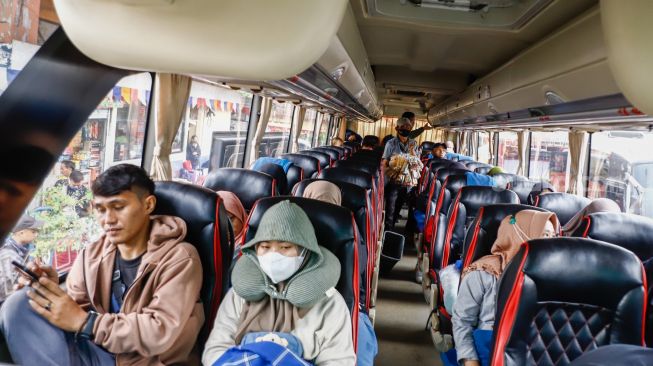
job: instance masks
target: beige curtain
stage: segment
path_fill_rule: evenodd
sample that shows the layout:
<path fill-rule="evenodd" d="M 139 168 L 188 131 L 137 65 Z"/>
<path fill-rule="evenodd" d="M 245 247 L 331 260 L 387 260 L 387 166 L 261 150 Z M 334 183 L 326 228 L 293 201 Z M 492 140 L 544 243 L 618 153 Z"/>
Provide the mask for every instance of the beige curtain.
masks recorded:
<path fill-rule="evenodd" d="M 259 152 L 259 147 L 261 142 L 271 115 L 271 112 L 273 104 L 273 100 L 271 98 L 263 97 L 261 105 L 259 118 L 256 124 L 256 129 L 254 137 L 254 141 L 251 142 L 249 160 L 247 163 L 247 166 L 251 166 L 258 158 Z"/>
<path fill-rule="evenodd" d="M 488 163 L 493 165 L 496 164 L 495 149 L 495 140 L 496 132 L 492 131 L 490 132 L 489 133 L 489 142 L 488 146 L 489 148 L 489 155 L 490 159 Z"/>
<path fill-rule="evenodd" d="M 173 140 L 179 128 L 186 105 L 189 98 L 191 82 L 191 78 L 183 75 L 161 73 L 157 73 L 155 83 L 155 93 L 154 97 L 156 118 L 155 116 L 156 142 L 153 154 L 152 166 L 150 172 L 154 180 L 163 181 L 172 179 L 172 170 L 170 160 L 171 148 Z"/>
<path fill-rule="evenodd" d="M 518 168 L 516 174 L 521 175 L 527 176 L 528 173 L 526 171 L 527 161 L 526 150 L 528 146 L 528 140 L 529 132 L 526 130 L 517 133 L 518 141 L 518 162 L 519 160 Z"/>
<path fill-rule="evenodd" d="M 296 107 L 295 119 L 294 124 L 295 128 L 293 131 L 291 150 L 292 153 L 299 151 L 299 145 L 298 140 L 302 130 L 306 112 L 306 108 L 304 106 Z"/>
<path fill-rule="evenodd" d="M 585 188 L 584 185 L 585 164 L 586 160 L 588 139 L 588 133 L 581 131 L 569 131 L 570 175 L 568 192 L 574 194 L 583 196 Z"/>

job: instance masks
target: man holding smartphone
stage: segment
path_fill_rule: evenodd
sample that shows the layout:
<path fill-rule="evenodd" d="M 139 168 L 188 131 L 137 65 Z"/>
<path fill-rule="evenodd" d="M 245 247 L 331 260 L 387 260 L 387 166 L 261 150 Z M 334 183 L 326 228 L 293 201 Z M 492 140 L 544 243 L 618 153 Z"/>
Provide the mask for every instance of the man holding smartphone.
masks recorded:
<path fill-rule="evenodd" d="M 51 268 L 29 263 L 27 269 L 40 276 L 38 281 L 25 280 L 21 282 L 26 288 L 11 295 L 0 310 L 0 327 L 14 362 L 24 365 L 146 365 L 185 364 L 191 360 L 196 339 L 204 320 L 203 308 L 199 299 L 202 280 L 202 268 L 196 249 L 190 244 L 183 241 L 186 234 L 186 224 L 180 218 L 171 216 L 151 216 L 156 204 L 154 184 L 143 169 L 133 165 L 121 164 L 110 168 L 98 177 L 92 187 L 96 217 L 106 233 L 99 240 L 87 246 L 79 253 L 67 278 L 65 291 L 59 287 L 58 274 Z"/>
<path fill-rule="evenodd" d="M 24 263 L 29 256 L 29 247 L 37 237 L 43 223 L 28 215 L 24 215 L 13 229 L 11 234 L 5 241 L 4 245 L 0 250 L 0 303 L 4 302 L 9 295 L 13 293 L 18 275 L 15 270 L 12 261 Z"/>

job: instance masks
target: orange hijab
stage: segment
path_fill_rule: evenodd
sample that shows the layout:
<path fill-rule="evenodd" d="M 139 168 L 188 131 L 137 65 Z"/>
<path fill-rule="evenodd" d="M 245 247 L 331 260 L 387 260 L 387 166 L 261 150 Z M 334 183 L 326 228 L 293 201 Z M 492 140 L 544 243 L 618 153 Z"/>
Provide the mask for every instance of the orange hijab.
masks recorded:
<path fill-rule="evenodd" d="M 238 247 L 242 244 L 244 229 L 247 217 L 245 210 L 241 202 L 237 196 L 233 193 L 228 191 L 217 191 L 217 193 L 223 201 L 225 206 L 225 210 L 235 217 L 241 220 L 242 224 L 242 228 L 240 232 L 234 233 L 235 237 L 234 242 L 235 246 Z"/>
<path fill-rule="evenodd" d="M 523 242 L 534 239 L 542 238 L 545 233 L 546 223 L 551 222 L 557 236 L 560 230 L 559 222 L 555 214 L 551 212 L 543 212 L 532 210 L 523 210 L 514 215 L 506 216 L 501 222 L 498 231 L 497 238 L 491 249 L 491 255 L 484 256 L 471 264 L 463 270 L 462 276 L 472 271 L 481 270 L 489 273 L 499 278 L 509 262 L 518 252 Z"/>

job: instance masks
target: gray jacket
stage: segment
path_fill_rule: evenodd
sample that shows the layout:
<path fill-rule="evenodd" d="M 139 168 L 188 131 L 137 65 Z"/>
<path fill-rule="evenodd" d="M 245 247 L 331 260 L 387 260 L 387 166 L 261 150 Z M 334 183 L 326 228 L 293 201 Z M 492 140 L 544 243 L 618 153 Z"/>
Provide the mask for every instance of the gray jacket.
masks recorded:
<path fill-rule="evenodd" d="M 452 316 L 453 333 L 457 356 L 459 363 L 464 359 L 477 360 L 479 359 L 476 352 L 473 335 L 474 329 L 488 330 L 492 330 L 494 326 L 496 304 L 497 280 L 494 276 L 484 271 L 472 271 L 463 278 L 460 285 Z"/>

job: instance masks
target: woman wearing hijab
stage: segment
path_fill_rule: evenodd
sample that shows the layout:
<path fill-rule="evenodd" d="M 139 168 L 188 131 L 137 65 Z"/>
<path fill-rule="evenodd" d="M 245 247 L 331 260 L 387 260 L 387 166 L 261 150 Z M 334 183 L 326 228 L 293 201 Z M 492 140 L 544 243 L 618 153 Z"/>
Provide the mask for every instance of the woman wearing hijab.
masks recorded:
<path fill-rule="evenodd" d="M 536 238 L 555 237 L 559 231 L 559 222 L 554 213 L 531 210 L 522 210 L 503 219 L 498 230 L 497 238 L 491 249 L 491 255 L 485 256 L 474 262 L 464 269 L 461 276 L 461 282 L 452 315 L 453 333 L 456 346 L 457 357 L 459 364 L 467 366 L 474 365 L 489 365 L 490 345 L 496 307 L 496 295 L 498 280 L 508 264 L 517 253 L 522 243 Z"/>
<path fill-rule="evenodd" d="M 600 212 L 621 212 L 620 207 L 612 200 L 605 198 L 601 198 L 594 200 L 570 219 L 570 220 L 566 225 L 562 227 L 562 231 L 564 235 L 570 235 L 574 232 L 581 227 L 584 218 L 590 214 Z"/>
<path fill-rule="evenodd" d="M 336 185 L 330 182 L 326 181 L 316 181 L 310 184 L 304 189 L 303 197 L 322 201 L 340 206 L 341 204 L 341 193 L 340 188 Z"/>
<path fill-rule="evenodd" d="M 221 303 L 213 329 L 206 344 L 202 359 L 204 365 L 220 365 L 229 360 L 230 353 L 254 347 L 286 347 L 287 352 L 319 366 L 343 365 L 353 366 L 356 360 L 352 338 L 351 316 L 343 298 L 334 288 L 340 276 L 340 265 L 337 258 L 326 249 L 319 246 L 314 229 L 306 213 L 297 205 L 288 201 L 282 201 L 268 209 L 263 215 L 256 236 L 243 246 L 241 258 L 236 262 L 232 275 L 233 285 Z"/>
<path fill-rule="evenodd" d="M 235 235 L 234 242 L 235 247 L 234 254 L 237 253 L 243 240 L 244 227 L 247 217 L 244 207 L 238 197 L 234 193 L 227 191 L 217 191 L 217 193 L 223 201 Z"/>

